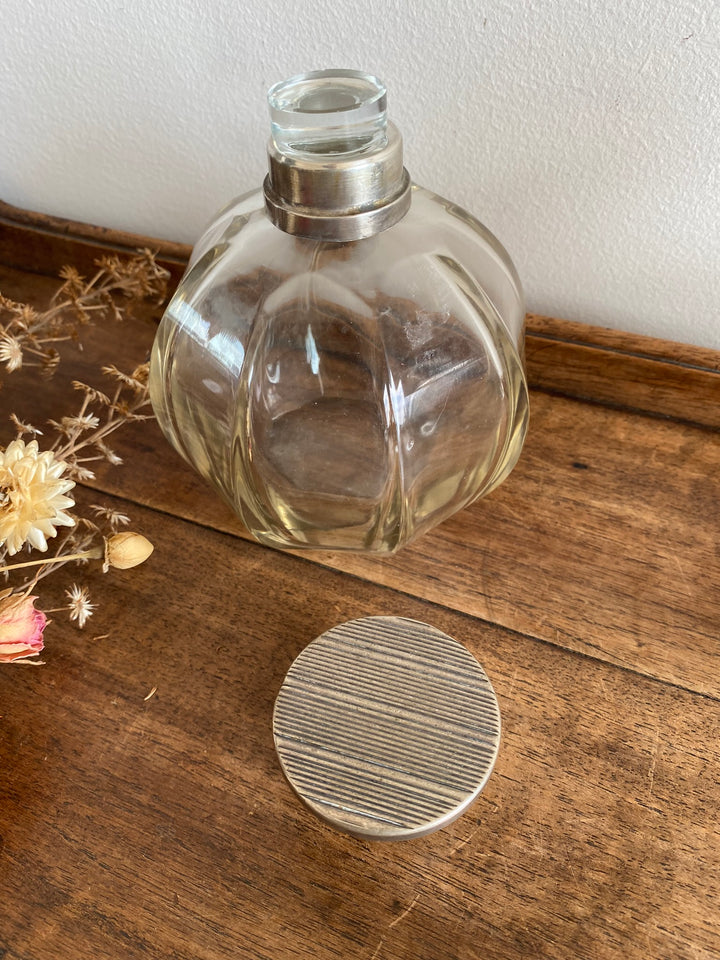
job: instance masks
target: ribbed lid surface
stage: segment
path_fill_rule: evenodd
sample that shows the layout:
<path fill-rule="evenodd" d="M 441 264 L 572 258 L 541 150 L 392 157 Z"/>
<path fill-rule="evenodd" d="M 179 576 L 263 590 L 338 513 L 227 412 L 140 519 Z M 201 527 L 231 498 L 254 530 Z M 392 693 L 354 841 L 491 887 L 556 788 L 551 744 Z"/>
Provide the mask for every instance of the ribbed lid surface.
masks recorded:
<path fill-rule="evenodd" d="M 392 617 L 372 617 L 345 623 L 318 637 L 294 660 L 276 700 L 274 720 L 275 743 L 284 772 L 295 791 L 315 813 L 339 829 L 367 838 L 396 839 L 423 835 L 450 823 L 470 805 L 487 781 L 499 750 L 500 718 L 494 690 L 481 666 L 464 646 L 432 626 L 412 620 Z"/>

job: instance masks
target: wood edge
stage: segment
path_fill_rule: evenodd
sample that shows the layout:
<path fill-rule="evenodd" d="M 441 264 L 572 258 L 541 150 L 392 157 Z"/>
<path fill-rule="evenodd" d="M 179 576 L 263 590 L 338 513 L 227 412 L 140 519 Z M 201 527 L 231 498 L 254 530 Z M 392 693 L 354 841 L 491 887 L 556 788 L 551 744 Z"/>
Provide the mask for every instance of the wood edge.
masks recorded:
<path fill-rule="evenodd" d="M 183 266 L 187 263 L 192 249 L 190 245 L 150 237 L 116 229 L 102 227 L 47 214 L 31 211 L 8 204 L 0 199 L 0 223 L 47 235 L 90 242 L 100 247 L 132 252 L 138 249 L 148 248 L 156 251 L 160 259 L 172 261 Z"/>
<path fill-rule="evenodd" d="M 627 356 L 676 364 L 705 371 L 720 371 L 720 350 L 693 345 L 579 322 L 560 319 L 529 312 L 526 317 L 527 335 L 539 341 L 560 342 L 586 347 L 599 348 L 611 353 L 618 353 Z"/>

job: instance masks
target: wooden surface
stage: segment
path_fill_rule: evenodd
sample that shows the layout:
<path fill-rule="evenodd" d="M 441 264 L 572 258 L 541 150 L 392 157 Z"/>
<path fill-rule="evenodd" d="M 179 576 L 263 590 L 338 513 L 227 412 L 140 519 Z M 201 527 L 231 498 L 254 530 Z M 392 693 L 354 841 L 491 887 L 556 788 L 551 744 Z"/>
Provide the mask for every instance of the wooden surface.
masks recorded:
<path fill-rule="evenodd" d="M 82 495 L 86 502 L 116 503 L 157 548 L 143 568 L 86 578 L 100 607 L 83 633 L 59 619 L 48 628 L 44 667 L 4 667 L 0 675 L 0 956 L 9 960 L 109 958 L 361 958 L 367 960 L 468 960 L 476 958 L 658 958 L 716 960 L 720 953 L 720 902 L 718 600 L 720 356 L 711 352 L 533 316 L 529 321 L 528 366 L 533 386 L 530 434 L 520 464 L 502 487 L 393 558 L 277 553 L 247 541 L 238 523 L 165 444 L 153 422 L 142 425 L 116 445 L 126 465 L 104 471 Z M 302 808 L 281 776 L 270 733 L 273 701 L 292 659 L 317 634 L 347 618 L 392 614 L 426 621 L 462 641 L 483 664 L 499 696 L 504 734 L 495 771 L 477 803 L 449 828 L 424 839 L 377 845 L 336 834 Z M 0 291 L 42 304 L 56 287 L 50 275 L 68 260 L 89 264 L 100 249 L 123 249 L 148 241 L 1 208 L 0 213 Z M 29 374 L 3 376 L 2 407 L 36 423 L 72 411 L 71 378 L 91 378 L 99 362 L 134 363 L 146 358 L 155 325 L 150 315 L 91 333 L 84 353 L 68 351 L 56 379 L 39 389 Z M 71 572 L 49 578 L 42 598 L 59 602 Z M 185 253 L 178 245 L 163 245 L 162 252 L 178 276 Z"/>

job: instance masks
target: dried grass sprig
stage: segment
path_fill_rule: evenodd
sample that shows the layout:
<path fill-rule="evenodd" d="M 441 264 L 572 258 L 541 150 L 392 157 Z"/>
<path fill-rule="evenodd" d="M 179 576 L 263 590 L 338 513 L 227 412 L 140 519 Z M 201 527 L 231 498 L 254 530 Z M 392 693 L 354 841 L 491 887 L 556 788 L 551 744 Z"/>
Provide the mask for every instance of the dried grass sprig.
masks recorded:
<path fill-rule="evenodd" d="M 140 534 L 120 529 L 130 522 L 129 517 L 111 507 L 95 504 L 90 507 L 93 517 L 76 515 L 72 492 L 76 483 L 94 479 L 93 463 L 104 461 L 116 466 L 123 461 L 107 444 L 107 438 L 123 425 L 152 418 L 148 389 L 149 365 L 144 362 L 128 373 L 108 362 L 101 372 L 113 382 L 107 393 L 82 381 L 72 381 L 72 387 L 83 395 L 77 412 L 47 421 L 55 440 L 44 442 L 44 431 L 11 413 L 16 438 L 0 451 L 0 572 L 6 580 L 22 569 L 35 568 L 31 579 L 0 592 L 0 662 L 32 662 L 42 648 L 47 613 L 63 610 L 81 629 L 96 610 L 86 586 L 75 584 L 65 592 L 66 605 L 45 613 L 33 607 L 37 597 L 30 595 L 38 583 L 67 563 L 85 564 L 101 559 L 103 573 L 110 568 L 127 569 L 145 561 L 152 551 L 152 544 Z M 156 261 L 153 252 L 145 250 L 127 261 L 111 254 L 96 261 L 97 271 L 88 281 L 71 265 L 61 270 L 62 283 L 45 311 L 0 296 L 0 362 L 9 374 L 24 367 L 40 367 L 44 374 L 53 375 L 61 359 L 54 344 L 73 339 L 82 349 L 81 329 L 101 319 L 122 320 L 132 303 L 150 298 L 163 302 L 169 275 Z M 41 559 L 5 563 L 22 549 L 43 551 Z M 57 538 L 52 554 L 48 555 L 47 537 Z"/>
<path fill-rule="evenodd" d="M 63 282 L 45 310 L 40 311 L 28 304 L 16 302 L 0 294 L 0 362 L 9 373 L 26 366 L 39 368 L 44 376 L 53 376 L 61 358 L 54 344 L 69 341 L 80 342 L 80 332 L 83 327 L 105 319 L 122 320 L 129 305 L 134 301 L 153 300 L 159 304 L 166 296 L 169 273 L 158 264 L 152 251 L 144 249 L 135 257 L 126 260 L 114 255 L 104 256 L 95 261 L 97 272 L 87 281 L 73 266 L 65 266 L 60 273 Z"/>

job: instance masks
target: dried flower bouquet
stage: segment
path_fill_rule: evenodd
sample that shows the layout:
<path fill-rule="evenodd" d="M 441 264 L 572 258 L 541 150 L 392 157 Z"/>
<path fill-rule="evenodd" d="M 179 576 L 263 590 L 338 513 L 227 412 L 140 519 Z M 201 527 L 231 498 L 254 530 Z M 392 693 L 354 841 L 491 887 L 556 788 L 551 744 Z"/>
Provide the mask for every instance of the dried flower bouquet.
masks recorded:
<path fill-rule="evenodd" d="M 152 545 L 142 534 L 119 529 L 130 522 L 126 515 L 100 505 L 91 506 L 92 516 L 77 515 L 73 493 L 76 483 L 94 479 L 93 464 L 102 460 L 116 465 L 122 462 L 106 441 L 121 426 L 152 417 L 148 393 L 148 363 L 143 363 L 127 374 L 110 363 L 101 369 L 111 384 L 107 393 L 78 380 L 71 384 L 82 396 L 77 413 L 48 421 L 54 440 L 45 444 L 43 431 L 11 413 L 16 436 L 0 453 L 0 570 L 7 578 L 20 576 L 21 582 L 0 592 L 0 662 L 40 662 L 35 658 L 43 648 L 47 614 L 63 612 L 82 629 L 95 610 L 86 586 L 74 584 L 65 592 L 65 606 L 44 612 L 35 608 L 37 583 L 66 563 L 101 560 L 103 572 L 111 568 L 127 569 L 145 561 L 152 551 Z M 71 340 L 81 345 L 82 329 L 103 319 L 122 320 L 132 303 L 150 298 L 160 303 L 165 297 L 168 274 L 147 249 L 128 261 L 112 255 L 97 261 L 97 272 L 87 281 L 71 266 L 61 272 L 63 283 L 44 312 L 0 295 L 0 362 L 9 374 L 22 368 L 37 368 L 44 379 L 53 376 L 61 359 L 56 344 Z M 24 552 L 33 554 L 37 551 L 45 555 L 40 558 L 7 562 Z M 56 540 L 51 552 L 48 540 Z"/>

